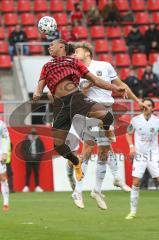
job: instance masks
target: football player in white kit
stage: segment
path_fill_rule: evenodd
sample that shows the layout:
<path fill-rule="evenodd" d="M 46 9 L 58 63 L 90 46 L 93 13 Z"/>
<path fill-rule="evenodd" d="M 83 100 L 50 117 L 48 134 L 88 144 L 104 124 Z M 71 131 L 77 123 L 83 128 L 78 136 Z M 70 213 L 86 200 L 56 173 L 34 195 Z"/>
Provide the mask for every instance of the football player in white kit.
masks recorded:
<path fill-rule="evenodd" d="M 130 187 L 123 183 L 122 183 L 118 174 L 118 169 L 117 162 L 115 156 L 112 152 L 111 146 L 111 142 L 114 140 L 114 136 L 110 130 L 110 136 L 106 137 L 99 129 L 94 131 L 93 127 L 100 123 L 100 121 L 95 119 L 88 119 L 82 116 L 76 115 L 73 121 L 72 127 L 69 134 L 67 138 L 67 143 L 72 150 L 76 150 L 79 142 L 78 138 L 82 138 L 85 142 L 84 143 L 82 154 L 82 169 L 85 176 L 85 174 L 87 169 L 88 161 L 91 157 L 92 151 L 96 139 L 98 146 L 98 158 L 96 172 L 96 183 L 91 195 L 97 202 L 98 206 L 102 209 L 107 209 L 106 202 L 101 193 L 101 189 L 103 181 L 105 176 L 107 162 L 114 177 L 114 185 L 120 187 L 126 191 L 131 191 Z M 92 46 L 88 43 L 76 43 L 75 46 L 75 57 L 83 61 L 83 62 L 88 68 L 92 72 L 96 75 L 101 77 L 104 80 L 115 84 L 119 86 L 123 85 L 126 86 L 127 92 L 128 97 L 132 99 L 137 102 L 141 107 L 145 107 L 143 103 L 134 95 L 127 85 L 124 84 L 118 77 L 116 72 L 111 64 L 107 62 L 100 61 L 96 61 L 92 59 L 93 55 L 93 51 Z M 85 82 L 81 81 L 82 87 L 90 101 L 93 100 L 104 103 L 109 109 L 114 102 L 111 91 L 107 91 L 94 86 L 89 85 L 85 86 L 86 80 L 83 81 Z M 76 186 L 74 191 L 72 195 L 74 202 L 79 208 L 84 208 L 84 205 L 82 197 L 82 185 L 83 179 L 79 182 L 74 183 L 73 174 L 73 170 L 72 166 L 68 163 L 67 170 L 67 174 L 72 187 Z"/>
<path fill-rule="evenodd" d="M 140 182 L 147 167 L 153 179 L 154 177 L 159 185 L 159 145 L 158 141 L 159 129 L 159 118 L 153 114 L 153 110 L 155 107 L 154 100 L 146 98 L 142 101 L 147 105 L 149 109 L 144 111 L 143 113 L 137 116 L 133 117 L 128 127 L 128 131 L 126 135 L 130 150 L 130 155 L 133 160 L 133 168 L 132 173 L 133 179 L 132 188 L 130 196 L 130 212 L 126 218 L 126 219 L 130 220 L 136 217 L 137 208 L 139 196 L 139 192 Z M 133 133 L 134 135 L 134 142 L 133 139 Z"/>
<path fill-rule="evenodd" d="M 1 189 L 3 200 L 3 211 L 8 211 L 9 209 L 9 189 L 7 177 L 6 168 L 6 163 L 8 151 L 8 147 L 10 143 L 10 139 L 8 130 L 5 123 L 1 120 L 0 121 L 0 175 Z M 4 138 L 5 140 L 5 144 L 2 144 L 2 139 Z"/>

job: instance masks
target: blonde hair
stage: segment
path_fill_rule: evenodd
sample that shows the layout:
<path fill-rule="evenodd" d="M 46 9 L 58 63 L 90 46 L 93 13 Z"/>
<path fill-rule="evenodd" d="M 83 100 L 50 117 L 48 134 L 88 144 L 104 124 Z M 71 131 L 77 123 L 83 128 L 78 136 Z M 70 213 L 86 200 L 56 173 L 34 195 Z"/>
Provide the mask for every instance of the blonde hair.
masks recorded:
<path fill-rule="evenodd" d="M 90 43 L 86 42 L 76 42 L 78 43 L 74 43 L 74 47 L 75 49 L 80 48 L 82 48 L 88 51 L 89 51 L 91 59 L 93 56 L 93 47 Z"/>

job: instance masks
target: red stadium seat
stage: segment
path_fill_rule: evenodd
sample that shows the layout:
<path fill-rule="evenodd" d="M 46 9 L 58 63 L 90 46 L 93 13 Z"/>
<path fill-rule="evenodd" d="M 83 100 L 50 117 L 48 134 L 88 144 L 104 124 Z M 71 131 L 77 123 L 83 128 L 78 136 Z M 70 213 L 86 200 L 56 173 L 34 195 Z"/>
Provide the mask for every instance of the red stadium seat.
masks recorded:
<path fill-rule="evenodd" d="M 9 49 L 8 42 L 2 41 L 0 41 L 0 54 L 8 54 L 9 53 Z"/>
<path fill-rule="evenodd" d="M 48 15 L 48 13 L 40 12 L 42 13 L 37 13 L 36 16 L 36 20 L 38 21 L 43 17 Z"/>
<path fill-rule="evenodd" d="M 145 4 L 144 0 L 131 0 L 131 10 L 136 11 L 144 11 L 145 9 Z"/>
<path fill-rule="evenodd" d="M 86 27 L 82 26 L 77 26 L 73 28 L 73 32 L 77 37 L 79 39 L 84 39 L 88 38 L 88 32 Z"/>
<path fill-rule="evenodd" d="M 124 53 L 120 53 L 122 54 L 116 54 L 115 57 L 115 61 L 117 66 L 120 67 L 124 67 L 132 65 L 131 64 L 130 58 L 128 54 Z"/>
<path fill-rule="evenodd" d="M 27 36 L 29 40 L 32 39 L 38 39 L 39 35 L 37 28 L 38 27 L 31 26 L 27 26 L 29 27 L 25 27 L 24 30 L 25 31 Z"/>
<path fill-rule="evenodd" d="M 13 25 L 17 25 L 18 23 L 18 17 L 16 13 L 8 13 L 4 15 L 4 24 L 8 26 Z"/>
<path fill-rule="evenodd" d="M 47 1 L 45 0 L 34 0 L 34 12 L 46 12 L 48 9 L 47 5 Z"/>
<path fill-rule="evenodd" d="M 15 26 L 10 26 L 7 28 L 8 32 L 8 36 L 15 30 Z"/>
<path fill-rule="evenodd" d="M 2 0 L 1 3 L 1 10 L 3 13 L 10 12 L 14 12 L 15 11 L 14 2 L 13 0 Z"/>
<path fill-rule="evenodd" d="M 109 38 L 121 38 L 122 36 L 121 28 L 118 26 L 114 27 L 108 27 L 107 30 L 106 36 Z"/>
<path fill-rule="evenodd" d="M 0 55 L 0 67 L 1 69 L 6 68 L 11 68 L 12 66 L 11 59 L 9 55 Z"/>
<path fill-rule="evenodd" d="M 118 75 L 120 75 L 120 79 L 124 81 L 129 75 L 130 71 L 130 68 L 123 68 L 120 70 L 120 74 Z"/>
<path fill-rule="evenodd" d="M 90 28 L 90 32 L 91 38 L 104 38 L 105 34 L 105 30 L 103 26 L 93 26 Z"/>
<path fill-rule="evenodd" d="M 30 12 L 31 10 L 31 4 L 29 0 L 25 1 L 27 0 L 19 0 L 17 4 L 17 8 L 18 12 Z"/>
<path fill-rule="evenodd" d="M 43 53 L 43 47 L 40 45 L 36 45 L 38 44 L 34 45 L 29 45 L 29 53 L 32 54 L 39 54 Z M 32 43 L 34 43 L 33 41 Z M 36 42 L 35 41 L 35 43 L 36 43 Z"/>
<path fill-rule="evenodd" d="M 4 40 L 5 36 L 5 34 L 4 27 L 0 27 L 0 39 L 3 40 Z"/>
<path fill-rule="evenodd" d="M 117 6 L 120 11 L 128 11 L 129 9 L 129 5 L 128 0 L 118 0 L 115 2 Z"/>
<path fill-rule="evenodd" d="M 146 66 L 147 64 L 147 59 L 145 54 L 143 53 L 135 53 L 134 55 L 133 53 L 132 60 L 132 65 L 138 67 L 142 66 Z"/>
<path fill-rule="evenodd" d="M 104 53 L 109 51 L 108 41 L 106 40 L 102 40 L 104 39 L 100 40 L 96 40 L 95 45 L 95 52 L 98 53 Z"/>
<path fill-rule="evenodd" d="M 159 1 L 157 0 L 148 0 L 147 6 L 148 10 L 153 11 L 159 11 Z"/>
<path fill-rule="evenodd" d="M 126 52 L 127 48 L 126 45 L 125 40 L 121 39 L 114 39 L 116 40 L 112 40 L 112 52 Z"/>
<path fill-rule="evenodd" d="M 2 103 L 0 103 L 0 113 L 3 113 L 4 111 L 4 104 Z"/>
<path fill-rule="evenodd" d="M 99 0 L 98 7 L 100 11 L 104 8 L 108 1 L 109 0 Z"/>
<path fill-rule="evenodd" d="M 149 61 L 151 65 L 152 64 L 159 58 L 159 53 L 150 53 L 149 57 Z"/>
<path fill-rule="evenodd" d="M 127 37 L 130 32 L 132 28 L 132 26 L 128 25 L 123 27 L 124 37 Z"/>
<path fill-rule="evenodd" d="M 157 99 L 153 99 L 153 100 L 157 100 L 155 103 L 155 110 L 158 110 L 159 112 L 159 106 L 158 97 Z"/>
<path fill-rule="evenodd" d="M 67 25 L 68 24 L 68 20 L 67 15 L 66 13 L 55 13 L 53 16 L 57 22 L 59 26 L 60 25 Z"/>
<path fill-rule="evenodd" d="M 103 9 L 108 2 L 108 0 L 100 0 L 98 3 L 98 7 L 100 11 L 103 10 Z"/>
<path fill-rule="evenodd" d="M 144 34 L 147 29 L 148 29 L 148 25 L 141 25 L 143 26 L 139 26 L 139 29 L 142 34 Z"/>
<path fill-rule="evenodd" d="M 146 69 L 141 67 L 139 68 L 138 68 L 137 72 L 137 76 L 140 81 L 142 77 L 145 70 Z"/>
<path fill-rule="evenodd" d="M 136 22 L 135 20 L 136 24 L 149 24 L 150 22 L 150 18 L 148 12 L 142 12 L 140 13 L 136 13 L 135 18 L 136 16 Z"/>
<path fill-rule="evenodd" d="M 99 53 L 98 58 L 100 61 L 105 61 L 111 63 L 113 66 L 114 64 L 114 60 L 112 55 L 110 54 L 100 54 Z"/>
<path fill-rule="evenodd" d="M 74 10 L 74 0 L 67 0 L 66 5 L 66 9 L 69 13 L 70 12 Z"/>
<path fill-rule="evenodd" d="M 152 13 L 152 18 L 153 22 L 156 22 L 154 23 L 159 24 L 159 12 L 156 12 Z"/>
<path fill-rule="evenodd" d="M 35 15 L 31 13 L 22 13 L 21 16 L 21 24 L 25 26 L 30 25 L 34 25 L 35 23 Z"/>
<path fill-rule="evenodd" d="M 52 12 L 63 12 L 64 10 L 64 5 L 63 1 L 57 0 L 51 0 L 50 5 L 49 11 L 50 10 Z"/>
<path fill-rule="evenodd" d="M 138 103 L 136 102 L 134 102 L 133 105 L 133 111 L 141 111 L 141 109 Z"/>
<path fill-rule="evenodd" d="M 82 7 L 83 11 L 88 11 L 92 6 L 96 7 L 96 5 L 95 0 L 83 0 L 82 3 Z"/>

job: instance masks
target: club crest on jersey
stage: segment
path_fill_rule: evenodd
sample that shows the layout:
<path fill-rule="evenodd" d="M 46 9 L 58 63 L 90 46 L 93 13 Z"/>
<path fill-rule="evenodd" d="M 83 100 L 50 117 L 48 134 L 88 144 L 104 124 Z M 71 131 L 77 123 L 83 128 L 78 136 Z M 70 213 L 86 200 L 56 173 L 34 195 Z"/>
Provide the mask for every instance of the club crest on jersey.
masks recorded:
<path fill-rule="evenodd" d="M 102 71 L 97 71 L 96 74 L 98 76 L 102 76 Z"/>
<path fill-rule="evenodd" d="M 154 128 L 150 128 L 150 132 L 152 133 L 156 130 Z"/>

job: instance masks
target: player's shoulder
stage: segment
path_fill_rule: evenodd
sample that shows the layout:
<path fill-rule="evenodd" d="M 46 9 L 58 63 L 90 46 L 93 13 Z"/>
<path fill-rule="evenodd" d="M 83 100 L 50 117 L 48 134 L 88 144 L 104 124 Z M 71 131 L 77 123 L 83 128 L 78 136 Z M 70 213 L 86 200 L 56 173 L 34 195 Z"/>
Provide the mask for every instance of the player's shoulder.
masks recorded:
<path fill-rule="evenodd" d="M 134 121 L 138 121 L 143 118 L 141 117 L 144 115 L 140 114 L 138 115 L 137 115 L 131 118 L 133 119 L 130 120 Z"/>
<path fill-rule="evenodd" d="M 153 120 L 157 121 L 158 123 L 159 121 L 159 117 L 157 115 L 153 114 L 152 115 Z"/>
<path fill-rule="evenodd" d="M 108 67 L 112 66 L 109 62 L 96 60 L 92 60 L 92 63 L 97 66 L 99 66 L 99 65 L 104 67 Z"/>

